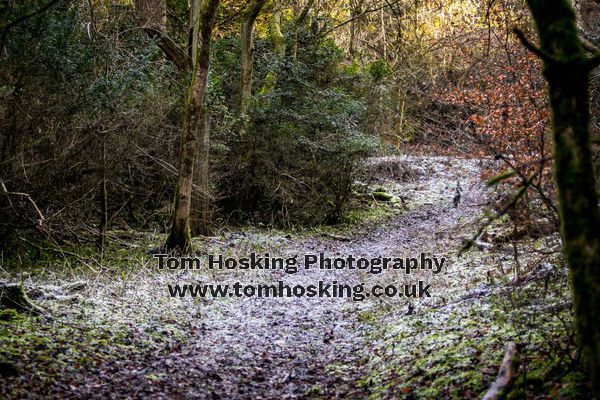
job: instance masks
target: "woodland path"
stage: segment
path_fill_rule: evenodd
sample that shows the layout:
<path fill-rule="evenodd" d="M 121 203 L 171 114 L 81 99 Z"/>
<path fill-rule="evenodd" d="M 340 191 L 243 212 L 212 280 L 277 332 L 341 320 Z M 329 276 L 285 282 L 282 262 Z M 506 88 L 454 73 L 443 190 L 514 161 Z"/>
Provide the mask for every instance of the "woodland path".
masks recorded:
<path fill-rule="evenodd" d="M 380 327 L 364 316 L 375 315 L 383 307 L 392 307 L 403 312 L 409 308 L 407 303 L 367 299 L 361 302 L 344 299 L 302 297 L 287 299 L 246 298 L 209 301 L 203 304 L 198 323 L 190 332 L 188 340 L 168 353 L 149 354 L 142 359 L 121 362 L 90 378 L 90 384 L 82 386 L 79 395 L 94 397 L 237 399 L 364 398 L 370 393 L 358 382 L 364 375 L 364 366 L 371 355 L 371 334 Z M 281 252 L 289 254 L 324 253 L 334 256 L 413 256 L 422 252 L 448 257 L 450 266 L 437 276 L 389 276 L 390 272 L 366 276 L 353 270 L 327 271 L 302 269 L 294 275 L 272 270 L 272 281 L 282 280 L 291 285 L 307 285 L 322 281 L 336 281 L 353 285 L 364 281 L 368 287 L 376 282 L 423 279 L 433 283 L 432 298 L 420 300 L 411 305 L 418 315 L 420 309 L 440 303 L 441 294 L 445 301 L 464 289 L 461 272 L 452 268 L 452 261 L 461 245 L 461 239 L 476 232 L 475 217 L 484 200 L 484 186 L 481 182 L 479 160 L 438 157 L 404 157 L 400 159 L 376 159 L 374 163 L 388 163 L 398 160 L 412 166 L 415 173 L 408 181 L 386 181 L 388 191 L 405 199 L 405 211 L 382 225 L 353 233 L 349 241 L 326 237 L 294 239 L 281 239 Z M 463 190 L 460 206 L 455 209 L 453 201 L 457 181 Z M 243 235 L 231 234 L 227 241 L 234 248 Z M 146 379 L 150 373 L 164 377 L 159 385 Z"/>

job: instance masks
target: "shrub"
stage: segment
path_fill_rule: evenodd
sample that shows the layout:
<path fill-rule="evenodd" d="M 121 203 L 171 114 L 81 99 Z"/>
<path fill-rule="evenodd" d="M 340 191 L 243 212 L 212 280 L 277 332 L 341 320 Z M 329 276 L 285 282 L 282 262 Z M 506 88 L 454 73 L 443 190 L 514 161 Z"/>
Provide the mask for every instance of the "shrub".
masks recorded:
<path fill-rule="evenodd" d="M 360 133 L 358 128 L 365 109 L 365 105 L 340 84 L 342 51 L 330 41 L 316 41 L 303 31 L 297 57 L 294 61 L 288 59 L 280 63 L 263 63 L 256 71 L 259 88 L 269 74 L 277 76 L 277 85 L 256 95 L 251 117 L 251 127 L 243 138 L 233 134 L 227 146 L 231 150 L 220 163 L 222 177 L 220 189 L 223 196 L 221 203 L 226 213 L 237 212 L 243 218 L 270 223 L 281 224 L 306 223 L 310 224 L 333 223 L 338 221 L 350 196 L 357 163 L 376 148 L 376 142 Z M 264 52 L 258 58 L 273 59 L 266 46 L 257 43 L 257 48 Z"/>

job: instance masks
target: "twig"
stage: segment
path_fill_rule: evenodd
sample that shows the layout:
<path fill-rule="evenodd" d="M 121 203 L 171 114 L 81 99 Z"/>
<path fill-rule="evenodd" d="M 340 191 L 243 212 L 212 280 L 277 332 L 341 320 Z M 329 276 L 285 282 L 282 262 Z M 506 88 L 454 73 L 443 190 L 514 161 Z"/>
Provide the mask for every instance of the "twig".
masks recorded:
<path fill-rule="evenodd" d="M 15 196 L 19 196 L 27 198 L 27 199 L 32 205 L 36 211 L 39 217 L 39 219 L 36 225 L 41 226 L 45 220 L 44 216 L 43 215 L 35 202 L 31 197 L 30 195 L 26 193 L 14 192 L 9 192 L 6 187 L 3 181 L 0 181 L 0 184 L 4 193 L 8 196 L 12 195 Z M 9 203 L 12 205 L 9 198 Z"/>

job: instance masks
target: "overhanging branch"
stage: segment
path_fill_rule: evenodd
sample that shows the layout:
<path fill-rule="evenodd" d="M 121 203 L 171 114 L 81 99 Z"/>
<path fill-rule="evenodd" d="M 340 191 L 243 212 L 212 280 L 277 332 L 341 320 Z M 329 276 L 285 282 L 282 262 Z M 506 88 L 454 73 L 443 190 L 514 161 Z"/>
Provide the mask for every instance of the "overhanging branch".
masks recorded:
<path fill-rule="evenodd" d="M 553 57 L 547 54 L 535 45 L 529 41 L 523 32 L 519 28 L 514 28 L 513 31 L 517 37 L 526 48 L 544 61 L 546 62 L 550 62 L 554 61 Z"/>

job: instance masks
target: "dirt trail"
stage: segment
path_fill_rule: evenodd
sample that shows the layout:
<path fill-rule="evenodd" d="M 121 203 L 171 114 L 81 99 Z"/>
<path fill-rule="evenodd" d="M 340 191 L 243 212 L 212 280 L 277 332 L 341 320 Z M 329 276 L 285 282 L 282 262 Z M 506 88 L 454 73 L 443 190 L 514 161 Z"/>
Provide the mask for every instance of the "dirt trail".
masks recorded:
<path fill-rule="evenodd" d="M 346 299 L 300 297 L 287 299 L 245 298 L 229 298 L 190 302 L 184 306 L 199 309 L 189 329 L 186 341 L 175 348 L 105 366 L 103 370 L 78 389 L 78 396 L 95 397 L 119 397 L 229 399 L 363 398 L 369 394 L 357 382 L 366 375 L 364 369 L 371 354 L 368 338 L 377 325 L 366 321 L 363 316 L 373 314 L 383 306 L 404 309 L 409 306 L 400 299 L 394 301 L 369 299 L 361 302 Z M 388 181 L 385 185 L 388 191 L 404 199 L 405 211 L 382 225 L 353 235 L 349 241 L 324 238 L 309 238 L 297 240 L 274 238 L 284 254 L 325 253 L 332 256 L 413 256 L 423 252 L 450 258 L 450 266 L 437 277 L 425 274 L 406 278 L 391 271 L 376 275 L 347 270 L 300 269 L 297 274 L 287 274 L 281 271 L 271 271 L 271 276 L 256 278 L 249 274 L 241 280 L 245 283 L 253 283 L 260 279 L 274 281 L 282 280 L 291 286 L 315 284 L 319 281 L 371 285 L 375 283 L 423 279 L 433 284 L 432 298 L 411 303 L 418 314 L 420 308 L 446 301 L 464 289 L 460 272 L 453 270 L 451 261 L 460 246 L 460 237 L 474 230 L 473 221 L 484 195 L 479 176 L 478 161 L 440 157 L 406 158 L 398 159 L 379 159 L 372 162 L 408 162 L 416 172 L 416 178 L 409 182 Z M 227 238 L 228 246 L 237 247 L 248 236 L 232 234 Z M 462 189 L 461 201 L 456 209 L 453 204 L 457 181 Z M 233 282 L 241 279 L 219 276 L 214 282 Z M 164 288 L 157 276 L 154 286 Z M 189 276 L 181 275 L 180 279 L 189 281 Z M 148 376 L 159 377 L 149 381 Z"/>

